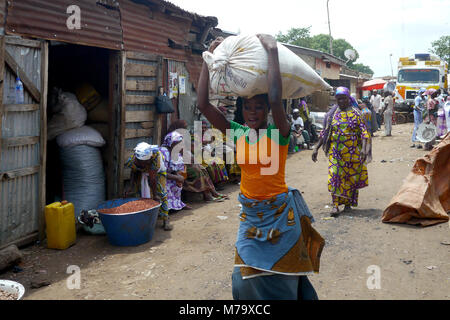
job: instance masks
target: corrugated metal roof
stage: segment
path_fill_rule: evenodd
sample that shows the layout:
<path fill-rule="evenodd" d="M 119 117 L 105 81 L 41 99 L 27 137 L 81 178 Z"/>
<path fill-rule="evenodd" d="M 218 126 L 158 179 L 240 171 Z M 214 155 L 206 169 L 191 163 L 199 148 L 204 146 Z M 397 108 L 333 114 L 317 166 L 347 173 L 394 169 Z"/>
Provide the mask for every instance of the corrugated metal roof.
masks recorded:
<path fill-rule="evenodd" d="M 142 4 L 137 4 L 127 0 L 121 1 L 121 12 L 124 48 L 126 50 L 134 51 L 158 53 L 162 55 L 169 53 L 175 49 L 169 48 L 169 38 L 176 43 L 184 46 L 187 45 L 187 38 L 191 24 L 191 20 L 170 17 L 161 12 L 153 11 L 147 6 Z"/>
<path fill-rule="evenodd" d="M 9 0 L 7 10 L 6 33 L 53 40 L 62 41 L 119 50 L 122 49 L 122 31 L 120 21 L 120 13 L 118 9 L 104 3 L 116 4 L 116 1 L 77 0 L 76 5 L 80 8 L 81 24 L 81 29 L 76 29 L 70 30 L 67 25 L 67 21 L 71 14 L 67 12 L 68 7 L 74 4 L 74 0 L 60 0 L 56 1 L 40 0 Z"/>
<path fill-rule="evenodd" d="M 169 47 L 169 39 L 179 45 L 188 46 L 188 35 L 191 25 L 191 20 L 172 17 L 166 14 L 152 10 L 146 5 L 132 2 L 128 0 L 121 0 L 121 17 L 122 21 L 124 49 L 130 51 L 146 52 L 158 54 L 167 59 L 186 62 L 186 67 L 190 74 L 193 83 L 196 88 L 203 60 L 199 54 L 194 54 L 183 49 L 176 49 Z"/>

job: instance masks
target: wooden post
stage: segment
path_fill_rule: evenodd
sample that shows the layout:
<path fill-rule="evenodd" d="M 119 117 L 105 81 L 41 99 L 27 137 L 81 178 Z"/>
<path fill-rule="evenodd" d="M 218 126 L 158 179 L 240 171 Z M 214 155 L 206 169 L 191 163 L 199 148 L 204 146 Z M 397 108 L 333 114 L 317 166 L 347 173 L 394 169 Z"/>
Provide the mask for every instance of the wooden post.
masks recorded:
<path fill-rule="evenodd" d="M 119 82 L 120 94 L 119 98 L 120 104 L 119 106 L 120 110 L 119 133 L 119 152 L 118 163 L 119 189 L 118 187 L 119 196 L 122 196 L 124 189 L 124 165 L 125 143 L 125 134 L 126 124 L 125 120 L 126 114 L 126 92 L 125 87 L 126 76 L 125 72 L 126 64 L 126 52 L 121 50 L 121 57 L 119 67 Z"/>
<path fill-rule="evenodd" d="M 47 104 L 48 82 L 48 44 L 46 41 L 41 44 L 41 78 L 40 123 L 40 163 L 39 186 L 39 217 L 38 221 L 39 225 L 39 240 L 43 240 L 45 237 L 45 216 L 46 194 L 46 171 L 47 149 Z"/>
<path fill-rule="evenodd" d="M 5 40 L 4 36 L 1 36 L 0 39 L 0 158 L 1 160 L 2 148 L 2 126 L 4 110 L 3 95 L 4 85 L 5 73 L 4 75 L 5 65 L 4 57 L 5 47 Z"/>

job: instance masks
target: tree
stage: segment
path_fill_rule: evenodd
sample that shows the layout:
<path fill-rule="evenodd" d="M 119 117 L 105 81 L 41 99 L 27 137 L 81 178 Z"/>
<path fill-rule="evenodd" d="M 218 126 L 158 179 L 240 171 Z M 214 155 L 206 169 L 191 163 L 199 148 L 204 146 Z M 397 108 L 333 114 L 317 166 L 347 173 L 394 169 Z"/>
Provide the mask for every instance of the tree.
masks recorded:
<path fill-rule="evenodd" d="M 354 64 L 353 63 L 351 67 L 349 62 L 349 66 L 350 68 L 359 72 L 368 74 L 373 75 L 374 73 L 372 69 L 370 67 L 360 63 Z"/>
<path fill-rule="evenodd" d="M 449 65 L 450 63 L 450 36 L 443 36 L 438 39 L 438 40 L 434 41 L 431 43 L 432 47 L 430 50 L 430 52 L 435 54 L 446 61 Z"/>
<path fill-rule="evenodd" d="M 285 43 L 303 47 L 311 48 L 311 41 L 310 30 L 311 26 L 304 28 L 291 28 L 286 34 L 282 34 L 281 32 L 278 33 L 276 37 L 277 41 Z"/>
<path fill-rule="evenodd" d="M 330 52 L 330 36 L 326 34 L 320 34 L 312 36 L 310 34 L 310 30 L 311 26 L 304 28 L 292 28 L 285 34 L 279 32 L 276 37 L 277 40 L 281 42 L 304 47 L 328 53 Z M 347 65 L 350 69 L 370 74 L 374 74 L 370 67 L 360 63 L 356 64 L 354 62 L 359 58 L 359 54 L 355 48 L 348 42 L 344 39 L 332 39 L 333 49 L 333 55 L 345 61 L 348 60 L 344 54 L 347 49 L 352 49 L 356 52 L 356 57 L 354 61 L 349 61 Z"/>

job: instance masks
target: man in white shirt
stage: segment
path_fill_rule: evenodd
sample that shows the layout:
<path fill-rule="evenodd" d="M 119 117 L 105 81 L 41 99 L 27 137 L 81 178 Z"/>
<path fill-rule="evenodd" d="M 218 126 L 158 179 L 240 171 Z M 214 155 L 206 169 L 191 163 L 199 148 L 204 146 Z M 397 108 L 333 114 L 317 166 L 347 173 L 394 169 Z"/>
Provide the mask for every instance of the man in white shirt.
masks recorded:
<path fill-rule="evenodd" d="M 370 101 L 376 113 L 377 123 L 378 123 L 378 127 L 381 128 L 381 124 L 382 120 L 381 115 L 381 99 L 382 99 L 381 95 L 379 95 L 377 90 L 373 90 L 373 93 L 370 99 Z"/>
<path fill-rule="evenodd" d="M 425 108 L 425 103 L 424 94 L 426 90 L 425 88 L 421 88 L 415 98 L 414 111 L 413 110 L 414 118 L 414 127 L 412 137 L 412 143 L 411 148 L 412 148 L 416 147 L 416 143 L 418 149 L 422 149 L 422 146 L 418 141 L 416 138 L 417 131 L 419 126 L 422 122 L 423 121 L 422 116 L 422 112 Z"/>

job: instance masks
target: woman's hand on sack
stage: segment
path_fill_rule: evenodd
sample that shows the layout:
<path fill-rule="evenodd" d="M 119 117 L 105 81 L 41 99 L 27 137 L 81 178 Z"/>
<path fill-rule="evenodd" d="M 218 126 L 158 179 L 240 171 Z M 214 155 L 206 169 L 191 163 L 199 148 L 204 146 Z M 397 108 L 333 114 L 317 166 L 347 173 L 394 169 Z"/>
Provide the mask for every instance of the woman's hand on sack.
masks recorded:
<path fill-rule="evenodd" d="M 267 34 L 258 34 L 256 35 L 267 52 L 268 51 L 269 51 L 277 49 L 277 43 L 276 39 L 272 36 Z"/>
<path fill-rule="evenodd" d="M 224 40 L 224 38 L 222 37 L 217 37 L 210 45 L 208 49 L 209 52 L 213 53 L 217 46 L 221 44 Z"/>

